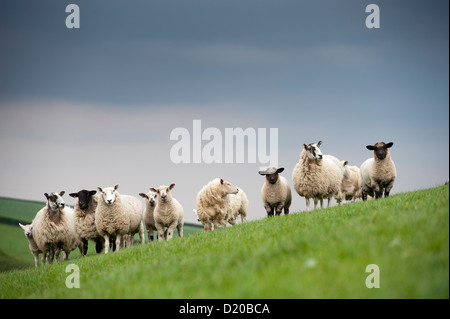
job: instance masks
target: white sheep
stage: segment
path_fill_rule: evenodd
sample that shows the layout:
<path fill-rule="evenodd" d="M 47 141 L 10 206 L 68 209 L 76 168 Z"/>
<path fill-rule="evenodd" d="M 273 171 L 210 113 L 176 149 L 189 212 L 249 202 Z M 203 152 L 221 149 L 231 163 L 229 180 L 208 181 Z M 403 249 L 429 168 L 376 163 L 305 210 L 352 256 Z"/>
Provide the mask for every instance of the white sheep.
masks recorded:
<path fill-rule="evenodd" d="M 87 255 L 88 245 L 88 240 L 94 241 L 96 244 L 96 252 L 100 253 L 103 248 L 103 237 L 99 233 L 96 227 L 95 220 L 95 213 L 98 201 L 95 190 L 87 191 L 89 190 L 81 190 L 76 193 L 70 193 L 69 196 L 77 199 L 74 208 L 75 221 L 74 225 L 76 234 L 81 240 L 83 244 L 83 249 L 82 256 Z"/>
<path fill-rule="evenodd" d="M 129 195 L 122 195 L 117 192 L 119 185 L 115 185 L 114 187 L 107 187 L 103 189 L 98 187 L 101 197 L 98 202 L 95 214 L 95 222 L 97 230 L 101 236 L 103 236 L 105 240 L 105 253 L 109 253 L 110 242 L 110 238 L 115 238 L 116 249 L 118 250 L 122 243 L 127 241 L 128 236 L 124 238 L 125 235 L 131 235 L 131 240 L 138 231 L 142 245 L 145 241 L 142 220 L 142 215 L 143 209 L 142 204 L 137 197 Z"/>
<path fill-rule="evenodd" d="M 154 211 L 156 206 L 157 192 L 154 192 L 150 190 L 147 194 L 143 193 L 139 193 L 139 195 L 145 199 L 146 199 L 146 205 L 144 211 L 144 224 L 148 233 L 148 240 L 149 242 L 153 242 L 154 238 L 154 232 L 156 229 L 155 221 L 154 216 Z"/>
<path fill-rule="evenodd" d="M 205 231 L 209 231 L 215 229 L 217 229 L 219 224 L 222 224 L 226 217 L 230 215 L 230 209 L 231 211 L 229 194 L 236 194 L 240 191 L 234 185 L 222 179 L 216 178 L 203 187 L 197 194 L 196 203 L 196 214 L 198 218 L 204 226 Z"/>
<path fill-rule="evenodd" d="M 236 225 L 236 220 L 239 215 L 241 216 L 241 223 L 247 222 L 247 214 L 249 202 L 247 197 L 244 191 L 240 188 L 238 188 L 238 194 L 229 194 L 229 201 L 230 209 L 226 218 L 226 221 L 232 225 Z M 226 226 L 226 224 L 222 226 Z"/>
<path fill-rule="evenodd" d="M 396 178 L 396 168 L 388 149 L 393 146 L 392 142 L 386 144 L 383 142 L 379 142 L 374 145 L 367 145 L 366 148 L 375 152 L 372 158 L 367 159 L 360 167 L 359 186 L 362 192 L 362 199 L 365 201 L 368 195 L 377 198 L 382 198 L 384 189 L 384 196 L 388 197 L 391 190 L 394 185 L 394 182 Z"/>
<path fill-rule="evenodd" d="M 35 267 L 39 267 L 39 254 L 43 253 L 39 248 L 34 240 L 32 233 L 32 226 L 31 224 L 27 225 L 22 225 L 20 222 L 19 225 L 22 229 L 23 230 L 26 237 L 29 242 L 29 248 L 34 257 L 35 261 Z M 42 257 L 42 262 L 44 265 L 46 256 L 44 254 Z"/>
<path fill-rule="evenodd" d="M 175 184 L 171 184 L 170 186 L 161 186 L 157 188 L 150 188 L 150 190 L 157 193 L 157 203 L 154 212 L 155 225 L 158 233 L 158 241 L 165 240 L 170 240 L 173 236 L 174 229 L 177 228 L 179 237 L 183 237 L 183 227 L 184 223 L 183 218 L 184 213 L 182 205 L 172 196 L 171 191 L 175 186 Z"/>
<path fill-rule="evenodd" d="M 359 185 L 359 177 L 360 171 L 359 167 L 355 166 L 351 166 L 347 165 L 347 161 L 343 161 L 344 171 L 344 176 L 341 185 L 341 190 L 339 195 L 334 196 L 338 204 L 345 203 L 347 199 L 352 201 L 353 203 L 356 199 L 361 197 L 361 191 Z"/>
<path fill-rule="evenodd" d="M 291 194 L 291 190 L 287 179 L 278 174 L 284 171 L 284 168 L 276 168 L 272 167 L 264 171 L 259 171 L 259 175 L 265 176 L 265 182 L 261 190 L 261 195 L 264 207 L 269 217 L 273 216 L 275 211 L 276 215 L 280 215 L 283 210 L 285 215 L 288 214 L 292 199 Z"/>
<path fill-rule="evenodd" d="M 60 260 L 60 252 L 63 251 L 65 255 L 64 260 L 68 260 L 70 252 L 78 247 L 82 250 L 81 243 L 75 232 L 74 225 L 74 214 L 72 209 L 66 206 L 62 197 L 65 192 L 63 191 L 59 193 L 44 194 L 47 199 L 46 206 L 37 213 L 32 223 L 32 236 L 40 251 L 41 250 L 49 263 L 52 263 L 55 257 L 58 263 Z M 43 258 L 43 264 L 45 264 L 45 258 Z"/>
<path fill-rule="evenodd" d="M 305 197 L 307 211 L 309 208 L 311 197 L 314 201 L 314 209 L 316 209 L 319 200 L 321 208 L 323 208 L 323 199 L 328 198 L 328 207 L 333 196 L 339 196 L 340 188 L 344 173 L 344 168 L 339 160 L 335 157 L 331 155 L 323 155 L 319 148 L 322 142 L 320 141 L 316 144 L 312 143 L 308 145 L 304 144 L 304 147 L 300 155 L 300 158 L 293 171 L 292 176 L 293 185 L 299 195 Z"/>

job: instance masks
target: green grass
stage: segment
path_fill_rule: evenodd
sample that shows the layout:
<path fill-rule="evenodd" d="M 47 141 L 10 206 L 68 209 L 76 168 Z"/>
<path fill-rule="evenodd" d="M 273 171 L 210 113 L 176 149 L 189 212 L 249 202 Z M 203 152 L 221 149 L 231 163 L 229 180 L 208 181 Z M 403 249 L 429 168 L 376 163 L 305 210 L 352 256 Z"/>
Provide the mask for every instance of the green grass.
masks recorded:
<path fill-rule="evenodd" d="M 140 245 L 108 255 L 94 255 L 36 269 L 17 270 L 0 273 L 0 298 L 449 298 L 449 189 L 447 185 L 430 189 L 394 195 L 388 198 L 355 203 L 311 212 L 263 219 L 207 233 L 201 232 L 167 242 Z M 66 276 L 65 267 L 71 263 L 77 264 L 80 269 L 80 289 L 68 289 L 65 285 Z M 365 283 L 368 274 L 365 270 L 368 264 L 377 264 L 380 270 L 380 288 L 367 289 Z"/>

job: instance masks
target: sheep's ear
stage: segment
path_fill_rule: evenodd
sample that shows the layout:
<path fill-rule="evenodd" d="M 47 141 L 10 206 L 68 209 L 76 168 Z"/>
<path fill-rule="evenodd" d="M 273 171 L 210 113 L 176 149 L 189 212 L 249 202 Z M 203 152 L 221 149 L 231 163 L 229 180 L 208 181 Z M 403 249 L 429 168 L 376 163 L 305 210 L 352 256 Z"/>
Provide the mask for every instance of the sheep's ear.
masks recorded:
<path fill-rule="evenodd" d="M 62 191 L 58 194 L 61 196 L 63 196 L 65 193 L 65 191 Z"/>
<path fill-rule="evenodd" d="M 96 188 L 100 191 L 98 192 L 103 192 L 102 188 L 101 187 L 98 187 Z"/>
<path fill-rule="evenodd" d="M 221 179 L 220 182 L 222 185 L 224 183 L 223 179 Z"/>
<path fill-rule="evenodd" d="M 316 144 L 317 146 L 318 148 L 319 146 L 319 149 L 322 143 L 322 141 L 320 141 Z"/>
<path fill-rule="evenodd" d="M 280 173 L 284 171 L 284 168 L 278 168 L 277 171 L 277 173 Z"/>
<path fill-rule="evenodd" d="M 374 146 L 370 145 L 368 145 L 365 147 L 369 150 L 373 150 L 372 151 L 374 150 Z"/>
<path fill-rule="evenodd" d="M 48 193 L 44 193 L 44 195 L 48 201 L 49 196 Z"/>
<path fill-rule="evenodd" d="M 307 150 L 307 145 L 305 144 L 303 144 L 305 150 Z"/>
<path fill-rule="evenodd" d="M 20 223 L 19 222 L 19 226 L 24 230 L 25 230 L 25 226 Z"/>
<path fill-rule="evenodd" d="M 98 192 L 95 190 L 91 190 L 89 193 L 90 196 L 92 196 L 96 194 Z"/>
<path fill-rule="evenodd" d="M 259 171 L 258 173 L 263 176 L 267 175 L 267 172 L 265 171 Z"/>
<path fill-rule="evenodd" d="M 158 192 L 158 190 L 154 188 L 150 188 L 150 190 L 154 192 Z"/>
<path fill-rule="evenodd" d="M 343 166 L 346 166 L 348 163 L 348 161 L 344 161 L 343 164 Z"/>
<path fill-rule="evenodd" d="M 169 188 L 171 191 L 175 186 L 175 184 L 174 183 L 170 185 Z"/>
<path fill-rule="evenodd" d="M 119 186 L 117 183 L 114 187 L 114 190 L 116 190 L 120 187 Z"/>
<path fill-rule="evenodd" d="M 147 194 L 143 193 L 139 193 L 140 196 L 144 198 L 148 198 L 147 199 L 149 198 Z"/>
<path fill-rule="evenodd" d="M 79 197 L 78 196 L 78 193 L 70 193 L 69 196 L 75 198 Z"/>
<path fill-rule="evenodd" d="M 393 142 L 388 143 L 386 144 L 386 148 L 389 148 L 393 146 Z"/>

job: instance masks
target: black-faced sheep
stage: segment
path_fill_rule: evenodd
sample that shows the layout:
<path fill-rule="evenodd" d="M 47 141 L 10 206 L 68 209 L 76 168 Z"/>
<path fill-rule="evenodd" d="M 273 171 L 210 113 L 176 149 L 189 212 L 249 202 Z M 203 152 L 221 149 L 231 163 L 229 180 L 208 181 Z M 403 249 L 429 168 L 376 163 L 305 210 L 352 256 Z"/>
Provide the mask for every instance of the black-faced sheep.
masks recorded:
<path fill-rule="evenodd" d="M 367 145 L 366 148 L 374 152 L 373 158 L 367 159 L 360 167 L 359 187 L 361 188 L 363 200 L 367 200 L 367 196 L 369 195 L 376 198 L 382 198 L 384 189 L 384 196 L 388 197 L 396 179 L 396 168 L 388 149 L 394 146 L 392 142 L 386 144 L 383 142 L 379 142 L 374 145 Z"/>
<path fill-rule="evenodd" d="M 264 171 L 259 171 L 259 175 L 265 176 L 265 182 L 261 190 L 261 195 L 264 207 L 269 217 L 274 216 L 274 211 L 279 216 L 284 209 L 284 214 L 289 214 L 289 210 L 291 203 L 292 198 L 291 195 L 291 190 L 287 179 L 280 175 L 279 174 L 284 171 L 284 168 L 276 168 L 272 167 Z"/>

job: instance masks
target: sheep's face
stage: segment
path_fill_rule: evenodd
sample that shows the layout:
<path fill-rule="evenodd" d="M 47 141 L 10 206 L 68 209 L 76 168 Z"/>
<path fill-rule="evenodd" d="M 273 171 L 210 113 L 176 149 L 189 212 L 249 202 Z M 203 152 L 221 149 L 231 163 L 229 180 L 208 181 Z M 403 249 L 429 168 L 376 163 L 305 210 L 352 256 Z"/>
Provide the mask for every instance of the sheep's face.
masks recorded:
<path fill-rule="evenodd" d="M 312 143 L 308 145 L 304 144 L 304 149 L 306 150 L 308 158 L 312 161 L 315 160 L 322 160 L 323 158 L 322 152 L 321 152 L 319 148 L 322 142 L 320 140 L 317 144 L 313 143 Z"/>
<path fill-rule="evenodd" d="M 88 209 L 89 206 L 91 201 L 92 196 L 96 194 L 96 191 L 94 190 L 90 191 L 86 190 L 82 190 L 77 193 L 70 193 L 69 196 L 76 198 L 78 198 L 78 204 L 81 210 L 82 209 L 83 210 Z"/>
<path fill-rule="evenodd" d="M 386 144 L 383 142 L 379 142 L 374 145 L 367 145 L 366 148 L 370 150 L 374 151 L 374 156 L 380 160 L 381 160 L 385 159 L 388 154 L 388 148 L 389 148 L 393 146 L 393 143 L 391 142 Z"/>
<path fill-rule="evenodd" d="M 151 191 L 156 192 L 157 195 L 155 196 L 158 198 L 163 202 L 167 202 L 171 200 L 172 196 L 171 195 L 171 191 L 175 186 L 175 184 L 171 184 L 170 186 L 161 186 L 156 189 L 154 188 L 150 188 Z"/>
<path fill-rule="evenodd" d="M 65 193 L 64 191 L 59 192 L 61 193 L 52 192 L 49 196 L 46 192 L 44 195 L 46 198 L 49 206 L 51 210 L 62 209 L 65 207 L 65 203 L 62 197 Z"/>
<path fill-rule="evenodd" d="M 151 191 L 146 194 L 144 193 L 139 193 L 139 195 L 147 200 L 152 207 L 156 205 L 156 201 L 158 194 L 157 192 Z"/>
<path fill-rule="evenodd" d="M 276 184 L 279 178 L 279 173 L 283 172 L 284 170 L 284 168 L 278 168 L 271 167 L 273 168 L 269 168 L 265 171 L 259 171 L 259 174 L 266 177 L 266 181 L 271 184 Z"/>
<path fill-rule="evenodd" d="M 27 225 L 22 225 L 20 222 L 19 225 L 22 229 L 27 238 L 30 238 L 32 235 L 32 226 L 31 224 Z"/>
<path fill-rule="evenodd" d="M 103 199 L 108 206 L 112 206 L 115 201 L 117 192 L 115 191 L 118 189 L 119 185 L 115 185 L 115 187 L 107 187 L 103 189 L 100 187 L 98 187 L 98 190 L 101 192 Z"/>
<path fill-rule="evenodd" d="M 222 178 L 220 181 L 221 186 L 223 190 L 224 195 L 233 194 L 237 194 L 239 190 L 239 189 L 229 182 L 225 181 Z"/>

